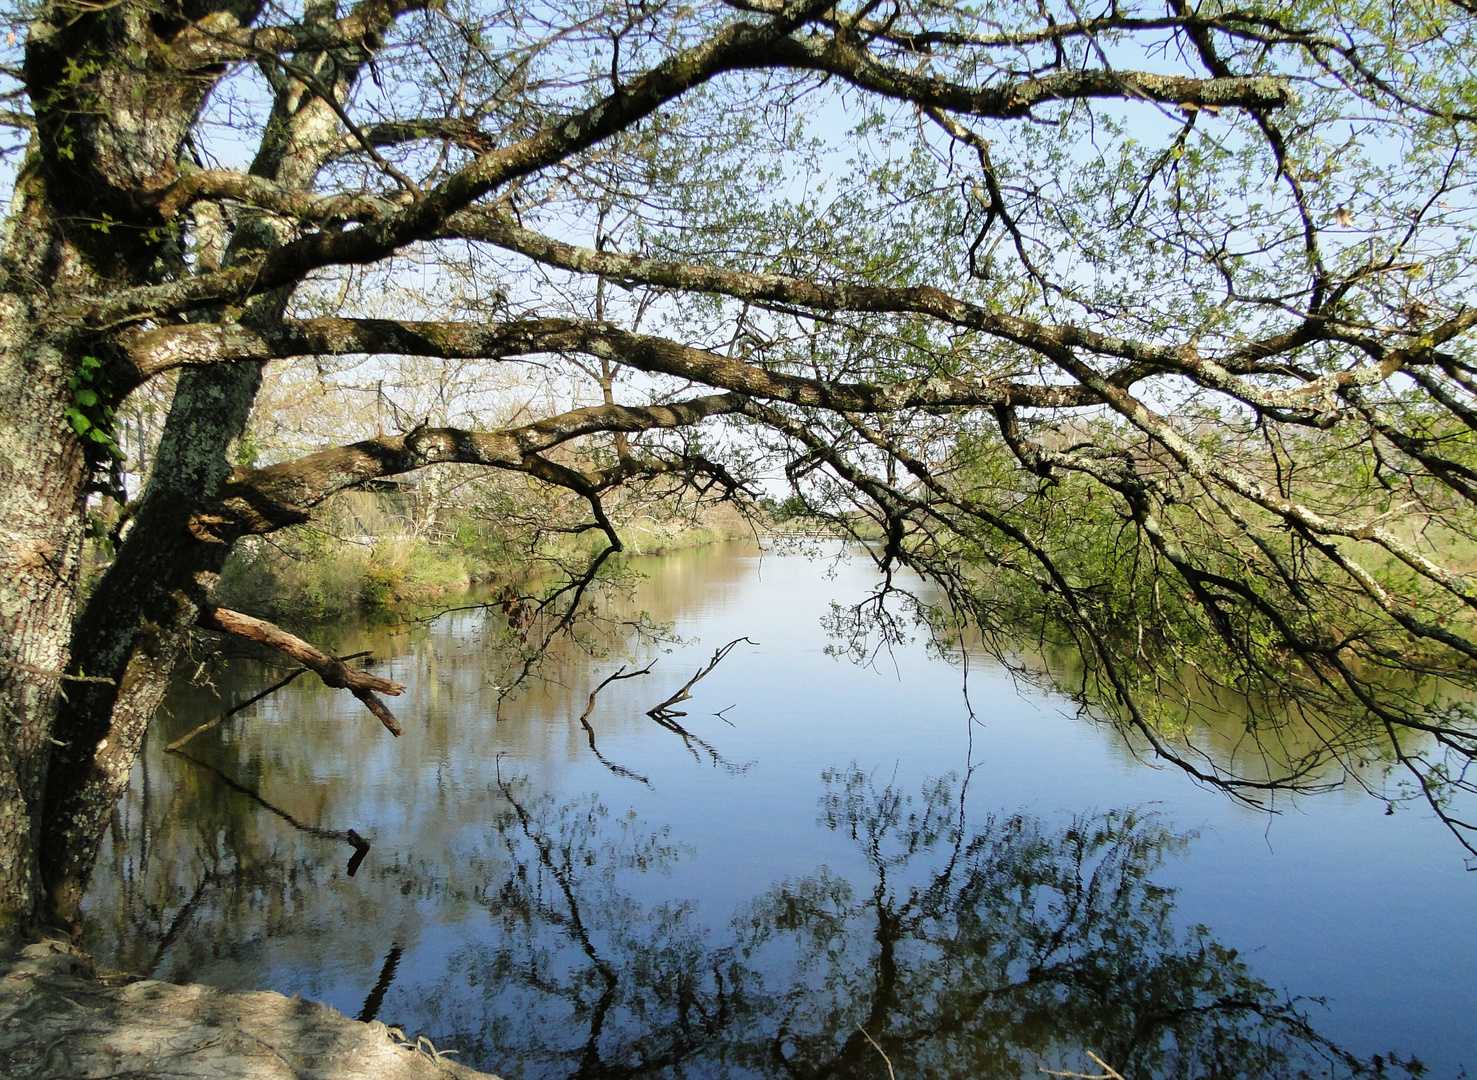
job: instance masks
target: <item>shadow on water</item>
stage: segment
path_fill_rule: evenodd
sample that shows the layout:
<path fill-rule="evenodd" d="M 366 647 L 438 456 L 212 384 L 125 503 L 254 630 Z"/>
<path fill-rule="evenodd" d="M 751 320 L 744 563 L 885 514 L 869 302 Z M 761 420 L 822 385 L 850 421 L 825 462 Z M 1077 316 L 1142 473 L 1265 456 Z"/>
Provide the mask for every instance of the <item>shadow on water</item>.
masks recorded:
<path fill-rule="evenodd" d="M 367 1023 L 376 1019 L 384 1001 L 385 996 L 394 980 L 404 949 L 397 943 L 391 946 L 375 984 L 366 998 L 364 1005 L 357 1017 L 358 1021 Z"/>

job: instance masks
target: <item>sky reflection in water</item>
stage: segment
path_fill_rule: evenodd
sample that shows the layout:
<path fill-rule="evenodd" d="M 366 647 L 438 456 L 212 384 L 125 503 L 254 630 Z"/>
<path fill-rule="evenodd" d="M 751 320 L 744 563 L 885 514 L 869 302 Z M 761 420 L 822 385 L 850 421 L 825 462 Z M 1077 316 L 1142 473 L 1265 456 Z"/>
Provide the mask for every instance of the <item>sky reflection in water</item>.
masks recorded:
<path fill-rule="evenodd" d="M 860 598 L 874 578 L 862 562 L 820 563 L 728 544 L 651 561 L 639 604 L 689 640 L 646 676 L 609 685 L 590 716 L 603 757 L 650 778 L 649 786 L 615 775 L 591 754 L 578 720 L 591 686 L 621 666 L 621 656 L 569 664 L 562 681 L 495 714 L 479 614 L 454 615 L 414 634 L 342 629 L 337 651 L 373 647 L 381 673 L 410 684 L 395 706 L 408 732 L 394 741 L 352 699 L 301 680 L 189 747 L 202 765 L 162 755 L 155 736 L 112 830 L 88 904 L 90 944 L 101 962 L 169 979 L 296 992 L 399 1025 L 502 1075 L 887 1076 L 875 1039 L 900 1076 L 1014 1076 L 1087 1065 L 1082 1050 L 1101 1052 L 1126 1075 L 1284 1075 L 1300 1066 L 1349 1071 L 1338 1047 L 1363 1059 L 1391 1050 L 1420 1057 L 1440 1076 L 1477 1061 L 1477 936 L 1470 931 L 1476 881 L 1436 823 L 1351 794 L 1304 800 L 1273 820 L 1133 760 L 1111 734 L 976 661 L 968 691 L 980 723 L 970 730 L 959 670 L 910 645 L 863 670 L 828 656 L 821 621 L 832 599 Z M 680 686 L 721 643 L 749 636 L 696 690 L 681 721 L 720 752 L 728 768 L 655 726 L 643 713 Z M 220 698 L 194 690 L 176 696 L 158 735 L 173 738 L 220 709 Z M 244 663 L 216 683 L 229 704 L 272 680 L 260 664 Z M 374 844 L 351 878 L 350 828 Z"/>

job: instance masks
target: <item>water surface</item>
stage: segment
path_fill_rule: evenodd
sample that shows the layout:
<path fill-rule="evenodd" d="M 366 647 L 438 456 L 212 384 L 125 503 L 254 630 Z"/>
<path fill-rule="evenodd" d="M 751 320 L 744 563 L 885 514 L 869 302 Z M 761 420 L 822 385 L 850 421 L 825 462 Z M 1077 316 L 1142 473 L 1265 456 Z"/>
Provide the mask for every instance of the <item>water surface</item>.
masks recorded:
<path fill-rule="evenodd" d="M 1035 1076 L 1039 1067 L 1092 1070 L 1091 1050 L 1130 1076 L 1346 1073 L 1349 1056 L 1416 1055 L 1441 1077 L 1477 1063 L 1477 881 L 1436 821 L 1350 792 L 1289 802 L 1272 818 L 1136 759 L 1113 732 L 976 657 L 964 672 L 913 642 L 860 667 L 829 655 L 823 617 L 874 588 L 877 574 L 862 558 L 818 561 L 735 543 L 637 562 L 649 577 L 636 602 L 687 643 L 656 654 L 651 674 L 607 685 L 590 714 L 599 756 L 578 721 L 592 686 L 621 667 L 625 656 L 569 657 L 556 683 L 502 705 L 487 660 L 502 614 L 464 611 L 412 630 L 340 628 L 329 643 L 341 653 L 373 648 L 377 672 L 409 685 L 393 705 L 407 732 L 393 740 L 353 698 L 302 678 L 188 745 L 189 759 L 162 753 L 162 745 L 286 673 L 251 660 L 174 695 L 117 814 L 88 900 L 89 944 L 102 963 L 171 980 L 296 993 L 399 1026 L 502 1076 L 887 1076 Z M 746 636 L 679 708 L 687 740 L 646 716 L 726 642 Z M 348 830 L 371 843 L 358 860 Z"/>

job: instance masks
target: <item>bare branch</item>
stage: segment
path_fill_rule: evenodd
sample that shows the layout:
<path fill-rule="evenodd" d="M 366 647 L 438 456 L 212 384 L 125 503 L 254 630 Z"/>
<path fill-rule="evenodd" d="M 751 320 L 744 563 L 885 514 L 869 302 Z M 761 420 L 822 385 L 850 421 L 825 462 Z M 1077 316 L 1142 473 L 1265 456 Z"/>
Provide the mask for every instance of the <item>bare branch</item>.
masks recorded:
<path fill-rule="evenodd" d="M 619 776 L 636 780 L 650 787 L 650 779 L 626 767 L 610 761 L 597 748 L 595 731 L 589 722 L 589 717 L 594 708 L 597 695 L 612 682 L 647 675 L 652 669 L 654 661 L 643 668 L 627 672 L 623 666 L 602 681 L 590 692 L 587 705 L 579 718 L 579 722 L 586 732 L 590 748 L 598 760 L 613 773 Z"/>
<path fill-rule="evenodd" d="M 295 671 L 203 724 L 198 726 L 166 746 L 166 752 L 175 752 L 198 736 L 217 727 L 231 717 L 255 704 L 295 681 L 299 677 L 314 669 L 304 666 Z M 368 657 L 372 655 L 368 650 L 334 658 L 341 662 Z"/>
<path fill-rule="evenodd" d="M 368 708 L 395 737 L 402 735 L 403 730 L 383 702 L 376 696 L 377 692 L 397 696 L 406 689 L 403 684 L 349 668 L 340 660 L 317 649 L 307 642 L 266 621 L 224 608 L 207 606 L 201 609 L 197 621 L 204 628 L 245 638 L 284 653 L 318 674 L 326 686 L 337 688 L 346 688 Z"/>
<path fill-rule="evenodd" d="M 673 710 L 671 706 L 690 699 L 692 687 L 715 669 L 740 642 L 746 642 L 752 645 L 759 645 L 746 636 L 733 640 L 717 649 L 707 664 L 703 665 L 682 687 L 671 696 L 648 711 L 647 715 L 659 721 L 669 721 L 675 717 L 687 715 L 685 712 Z"/>

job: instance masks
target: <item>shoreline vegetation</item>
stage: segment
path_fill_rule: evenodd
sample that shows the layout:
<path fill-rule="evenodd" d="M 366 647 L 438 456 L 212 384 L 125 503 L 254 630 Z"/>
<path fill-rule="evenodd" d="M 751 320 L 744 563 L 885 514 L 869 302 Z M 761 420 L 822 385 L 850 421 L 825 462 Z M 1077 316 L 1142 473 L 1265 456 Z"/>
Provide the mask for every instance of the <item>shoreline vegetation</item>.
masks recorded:
<path fill-rule="evenodd" d="M 522 528 L 525 515 L 441 506 L 426 514 L 405 491 L 353 493 L 312 525 L 282 538 L 249 538 L 238 545 L 224 569 L 218 593 L 221 605 L 299 627 L 353 616 L 386 617 L 413 611 L 478 587 L 516 592 L 554 566 L 594 554 L 605 538 L 589 532 L 548 533 L 530 537 Z M 646 506 L 614 520 L 629 555 L 654 555 L 757 535 L 766 528 L 763 516 L 723 503 L 667 514 Z"/>

